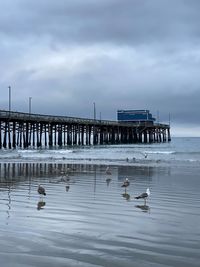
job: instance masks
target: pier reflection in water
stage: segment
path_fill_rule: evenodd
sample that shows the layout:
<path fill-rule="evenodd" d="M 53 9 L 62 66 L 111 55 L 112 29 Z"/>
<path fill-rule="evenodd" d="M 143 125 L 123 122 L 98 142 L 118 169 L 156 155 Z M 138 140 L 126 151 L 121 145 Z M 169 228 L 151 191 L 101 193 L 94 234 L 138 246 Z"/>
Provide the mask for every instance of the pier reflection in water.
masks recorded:
<path fill-rule="evenodd" d="M 110 166 L 111 174 L 107 182 L 108 177 L 105 172 L 106 166 L 101 165 L 68 164 L 56 163 L 0 163 L 0 249 L 2 266 L 109 266 L 198 266 L 200 243 L 200 226 L 196 223 L 199 219 L 199 207 L 200 201 L 198 189 L 199 188 L 198 169 L 189 176 L 192 183 L 188 183 L 188 175 L 189 171 L 179 170 L 168 167 L 157 168 L 146 166 Z M 145 206 L 143 200 L 134 200 L 135 196 L 144 191 L 148 186 L 152 193 Z M 45 187 L 46 195 L 41 199 L 37 192 L 38 183 Z M 130 184 L 125 193 L 121 185 L 126 177 L 130 180 Z"/>

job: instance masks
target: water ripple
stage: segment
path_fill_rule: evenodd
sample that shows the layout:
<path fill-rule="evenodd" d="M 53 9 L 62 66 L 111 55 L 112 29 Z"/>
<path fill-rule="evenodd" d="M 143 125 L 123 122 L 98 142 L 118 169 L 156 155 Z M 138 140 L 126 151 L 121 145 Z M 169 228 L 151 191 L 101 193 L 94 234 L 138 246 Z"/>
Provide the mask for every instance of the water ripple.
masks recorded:
<path fill-rule="evenodd" d="M 153 169 L 141 167 L 142 169 L 113 166 L 110 184 L 106 183 L 105 166 L 92 166 L 74 165 L 70 175 L 69 181 L 60 180 L 61 176 L 57 165 L 46 164 L 31 165 L 9 165 L 9 169 L 15 169 L 16 175 L 12 174 L 12 179 L 8 172 L 4 173 L 1 167 L 0 198 L 0 255 L 3 266 L 89 266 L 93 267 L 100 266 L 110 267 L 135 266 L 188 266 L 197 267 L 200 259 L 199 253 L 200 247 L 200 227 L 198 222 L 200 218 L 199 209 L 200 200 L 198 188 L 199 184 L 199 168 L 187 178 L 183 170 L 177 176 L 177 170 Z M 151 190 L 151 194 L 146 204 L 141 200 L 134 199 L 135 196 L 144 191 L 148 186 Z M 45 187 L 47 195 L 42 197 L 38 195 L 37 190 L 38 183 Z M 126 192 L 121 187 L 124 177 L 128 177 L 131 182 Z M 63 164 L 59 169 L 70 167 Z M 190 177 L 194 183 L 187 183 Z"/>

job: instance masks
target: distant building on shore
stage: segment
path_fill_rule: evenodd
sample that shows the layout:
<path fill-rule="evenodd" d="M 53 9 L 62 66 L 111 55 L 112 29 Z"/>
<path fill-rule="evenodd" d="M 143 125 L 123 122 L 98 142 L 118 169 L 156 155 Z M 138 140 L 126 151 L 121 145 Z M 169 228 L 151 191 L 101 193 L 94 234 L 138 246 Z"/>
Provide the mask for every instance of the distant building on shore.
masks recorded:
<path fill-rule="evenodd" d="M 151 123 L 153 124 L 155 120 L 152 115 L 149 111 L 150 110 L 118 110 L 117 113 L 117 120 L 120 122 L 127 122 L 138 123 L 142 123 L 146 122 Z"/>

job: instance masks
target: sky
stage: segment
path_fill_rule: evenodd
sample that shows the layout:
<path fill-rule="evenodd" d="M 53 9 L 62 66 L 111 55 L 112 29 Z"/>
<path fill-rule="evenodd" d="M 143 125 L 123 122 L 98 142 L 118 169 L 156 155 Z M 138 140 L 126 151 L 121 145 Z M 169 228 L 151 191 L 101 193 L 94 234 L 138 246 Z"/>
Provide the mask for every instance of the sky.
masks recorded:
<path fill-rule="evenodd" d="M 170 119 L 172 136 L 200 136 L 200 18 L 199 14 L 200 6 L 199 0 L 75 0 L 44 0 L 40 1 L 30 0 L 0 0 L 0 93 L 0 109 L 9 109 L 9 93 L 8 86 L 11 86 L 11 109 L 15 111 L 29 112 L 29 100 L 31 96 L 31 113 L 73 116 L 78 117 L 93 118 L 95 106 L 97 118 L 116 120 L 117 109 L 149 109 L 159 122 L 168 123 Z"/>

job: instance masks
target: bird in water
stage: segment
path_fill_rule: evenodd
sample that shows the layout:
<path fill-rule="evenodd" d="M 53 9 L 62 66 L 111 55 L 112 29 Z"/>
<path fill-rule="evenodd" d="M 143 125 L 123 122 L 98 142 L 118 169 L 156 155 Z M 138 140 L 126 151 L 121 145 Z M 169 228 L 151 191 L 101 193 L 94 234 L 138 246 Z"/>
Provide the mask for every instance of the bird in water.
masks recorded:
<path fill-rule="evenodd" d="M 145 204 L 146 206 L 146 200 L 150 195 L 150 190 L 151 189 L 147 188 L 146 192 L 143 193 L 138 196 L 135 197 L 135 199 L 144 199 Z"/>
<path fill-rule="evenodd" d="M 129 186 L 130 183 L 128 178 L 126 178 L 121 187 L 125 187 L 125 188 Z"/>
<path fill-rule="evenodd" d="M 45 188 L 40 185 L 38 186 L 38 190 L 37 190 L 39 194 L 39 195 L 43 195 L 46 196 Z"/>
<path fill-rule="evenodd" d="M 112 175 L 112 174 L 109 167 L 107 167 L 105 173 L 108 175 Z"/>
<path fill-rule="evenodd" d="M 129 179 L 127 177 L 121 186 L 122 187 L 124 187 L 125 189 L 125 193 L 126 191 L 126 189 L 130 184 Z"/>

